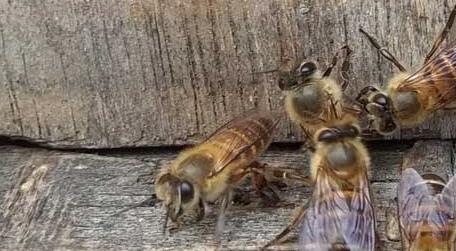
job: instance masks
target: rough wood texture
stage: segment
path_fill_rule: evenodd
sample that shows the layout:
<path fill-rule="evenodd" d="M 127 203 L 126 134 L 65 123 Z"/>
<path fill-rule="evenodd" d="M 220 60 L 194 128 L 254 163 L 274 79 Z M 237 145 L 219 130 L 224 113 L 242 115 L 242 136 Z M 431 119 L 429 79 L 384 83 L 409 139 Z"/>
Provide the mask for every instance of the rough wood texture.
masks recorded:
<path fill-rule="evenodd" d="M 214 211 L 200 223 L 187 225 L 179 232 L 163 237 L 162 228 L 164 212 L 158 204 L 152 207 L 140 207 L 116 216 L 111 215 L 128 206 L 142 201 L 149 197 L 153 190 L 153 177 L 161 166 L 165 165 L 175 157 L 175 152 L 149 152 L 129 154 L 121 153 L 109 156 L 40 150 L 5 146 L 0 148 L 0 196 L 1 200 L 0 229 L 0 250 L 68 249 L 75 250 L 91 249 L 136 250 L 179 250 L 186 249 L 205 250 L 212 245 L 216 217 Z M 282 189 L 284 201 L 278 208 L 264 207 L 249 186 L 243 188 L 244 194 L 251 195 L 251 203 L 247 205 L 233 205 L 229 211 L 226 222 L 227 226 L 223 237 L 224 249 L 238 250 L 242 249 L 255 250 L 278 233 L 288 224 L 295 206 L 303 202 L 312 193 L 310 188 L 296 186 Z M 384 233 L 387 209 L 392 206 L 391 201 L 396 195 L 396 188 L 403 152 L 409 148 L 411 144 L 397 144 L 393 146 L 374 142 L 370 145 L 373 159 L 371 178 L 378 222 L 378 230 L 382 243 L 383 250 L 399 250 L 400 242 L 387 240 Z M 298 150 L 280 147 L 267 152 L 263 160 L 273 165 L 287 166 L 307 170 L 307 156 Z M 452 169 L 453 147 L 451 142 L 426 141 L 424 155 L 431 156 L 429 165 L 442 166 Z M 291 249 L 296 247 L 291 243 L 280 247 Z"/>
<path fill-rule="evenodd" d="M 246 109 L 255 106 L 265 107 L 273 110 L 282 109 L 282 94 L 278 88 L 273 74 L 259 75 L 250 73 L 276 67 L 284 58 L 300 56 L 314 59 L 323 67 L 327 65 L 335 50 L 347 42 L 353 49 L 350 94 L 369 84 L 384 83 L 394 70 L 356 31 L 360 25 L 376 36 L 383 45 L 387 46 L 409 67 L 419 65 L 436 35 L 442 28 L 455 0 L 411 0 L 395 1 L 333 0 L 327 1 L 305 0 L 278 0 L 230 1 L 220 0 L 166 1 L 162 0 L 98 1 L 75 0 L 69 1 L 14 1 L 0 0 L 0 135 L 15 136 L 60 147 L 106 148 L 127 146 L 184 144 L 197 142 L 223 122 Z M 418 129 L 404 132 L 396 137 L 409 138 L 413 136 L 453 138 L 456 127 L 453 116 L 441 116 Z M 276 141 L 288 142 L 302 139 L 297 129 L 285 120 L 280 126 Z"/>

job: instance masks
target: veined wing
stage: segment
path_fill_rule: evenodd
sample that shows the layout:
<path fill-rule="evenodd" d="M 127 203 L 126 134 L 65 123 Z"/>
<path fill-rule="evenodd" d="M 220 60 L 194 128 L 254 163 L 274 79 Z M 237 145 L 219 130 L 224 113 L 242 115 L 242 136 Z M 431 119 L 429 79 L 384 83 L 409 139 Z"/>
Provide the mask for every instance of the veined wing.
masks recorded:
<path fill-rule="evenodd" d="M 222 171 L 227 166 L 234 161 L 239 159 L 244 154 L 250 153 L 250 156 L 257 156 L 263 152 L 268 146 L 272 139 L 273 133 L 277 125 L 280 120 L 280 116 L 275 116 L 271 113 L 255 110 L 251 110 L 228 122 L 213 134 L 204 142 L 202 144 L 208 151 L 214 153 L 215 159 L 215 165 L 210 175 L 212 176 Z"/>
<path fill-rule="evenodd" d="M 424 180 L 413 168 L 408 168 L 403 171 L 398 191 L 399 207 L 399 216 L 401 229 L 409 243 L 419 238 L 422 233 L 432 234 L 434 239 L 447 240 L 450 234 L 448 230 L 454 228 L 456 180 L 454 176 L 444 188 L 440 194 L 434 195 L 432 190 L 429 188 L 428 181 Z"/>
<path fill-rule="evenodd" d="M 343 191 L 329 179 L 328 175 L 319 173 L 317 176 L 316 187 L 313 196 L 313 202 L 307 210 L 303 223 L 300 236 L 300 250 L 332 250 L 345 247 L 352 251 L 365 251 L 374 250 L 375 246 L 375 218 L 371 201 L 368 182 L 366 176 L 363 177 L 359 188 L 355 188 Z"/>
<path fill-rule="evenodd" d="M 435 109 L 438 109 L 456 100 L 456 46 L 455 46 L 445 49 L 440 52 L 431 60 L 410 76 L 400 85 L 398 89 L 405 91 L 409 90 L 432 94 L 432 93 L 436 93 L 437 97 L 437 101 Z"/>

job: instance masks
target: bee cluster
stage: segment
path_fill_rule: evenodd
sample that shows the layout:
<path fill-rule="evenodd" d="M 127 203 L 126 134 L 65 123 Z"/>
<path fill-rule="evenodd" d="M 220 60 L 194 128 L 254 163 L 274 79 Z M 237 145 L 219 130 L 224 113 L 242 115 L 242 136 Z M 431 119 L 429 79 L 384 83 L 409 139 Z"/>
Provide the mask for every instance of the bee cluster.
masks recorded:
<path fill-rule="evenodd" d="M 162 170 L 156 179 L 155 192 L 158 199 L 162 201 L 166 211 L 166 218 L 178 224 L 182 215 L 193 215 L 198 220 L 203 218 L 209 203 L 220 201 L 220 209 L 217 222 L 216 239 L 220 241 L 226 210 L 232 198 L 232 190 L 247 177 L 251 178 L 253 187 L 261 196 L 270 201 L 278 200 L 273 181 L 296 181 L 313 187 L 313 194 L 307 203 L 298 208 L 298 212 L 288 227 L 262 248 L 267 248 L 278 244 L 292 230 L 299 229 L 299 249 L 304 250 L 376 250 L 375 212 L 373 207 L 368 175 L 370 164 L 369 154 L 362 140 L 363 131 L 374 130 L 383 135 L 388 135 L 402 128 L 412 128 L 422 123 L 436 111 L 451 107 L 456 101 L 456 45 L 449 43 L 444 49 L 442 44 L 447 36 L 456 15 L 455 6 L 444 29 L 435 41 L 422 66 L 413 73 L 408 73 L 405 67 L 385 48 L 364 30 L 360 30 L 380 53 L 397 67 L 400 73 L 393 77 L 383 91 L 372 86 L 362 89 L 356 98 L 343 93 L 348 84 L 347 74 L 351 49 L 346 45 L 338 50 L 328 68 L 321 72 L 315 63 L 297 60 L 284 62 L 276 71 L 279 79 L 278 87 L 285 92 L 285 108 L 289 117 L 301 128 L 306 139 L 305 143 L 311 155 L 311 176 L 306 176 L 297 171 L 271 166 L 258 162 L 257 158 L 267 149 L 280 118 L 279 114 L 256 109 L 243 114 L 224 125 L 203 142 L 180 153 L 176 160 Z M 454 250 L 455 235 L 456 181 L 454 177 L 447 183 L 437 175 L 419 174 L 415 169 L 403 167 L 398 190 L 398 218 L 404 250 Z M 339 83 L 329 75 L 343 53 L 345 58 L 341 68 L 343 82 Z M 361 126 L 363 120 L 369 122 Z"/>

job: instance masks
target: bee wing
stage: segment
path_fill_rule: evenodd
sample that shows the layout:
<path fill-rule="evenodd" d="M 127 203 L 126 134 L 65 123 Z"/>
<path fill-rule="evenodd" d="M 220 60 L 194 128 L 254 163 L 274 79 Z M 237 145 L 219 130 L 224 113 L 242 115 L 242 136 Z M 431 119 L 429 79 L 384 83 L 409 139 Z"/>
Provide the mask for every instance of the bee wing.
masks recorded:
<path fill-rule="evenodd" d="M 375 218 L 371 202 L 367 177 L 364 177 L 359 190 L 355 189 L 349 192 L 340 190 L 339 186 L 333 185 L 326 175 L 317 175 L 316 186 L 313 196 L 313 202 L 306 212 L 301 231 L 300 238 L 300 250 L 333 250 L 338 244 L 343 245 L 350 250 L 366 251 L 375 249 Z"/>
<path fill-rule="evenodd" d="M 401 180 L 399 186 L 398 194 L 399 202 L 399 213 L 400 225 L 406 238 L 409 242 L 414 239 L 420 232 L 421 227 L 425 224 L 427 228 L 433 229 L 433 235 L 440 235 L 442 230 L 447 227 L 450 220 L 454 218 L 454 214 L 456 183 L 454 178 L 446 185 L 441 194 L 434 196 L 432 191 L 428 187 L 424 179 L 412 168 L 408 168 L 403 171 Z"/>
<path fill-rule="evenodd" d="M 430 88 L 429 91 L 432 92 L 437 88 L 438 92 L 438 100 L 435 109 L 438 109 L 456 100 L 456 46 L 452 46 L 439 52 L 435 57 L 406 79 L 399 87 L 400 90 L 418 90 L 424 93 L 429 93 L 426 88 Z"/>
<path fill-rule="evenodd" d="M 241 155 L 251 150 L 258 154 L 267 147 L 272 139 L 273 132 L 280 120 L 280 116 L 267 112 L 255 109 L 252 109 L 228 122 L 209 137 L 203 144 L 207 145 L 208 149 L 216 149 L 223 154 L 214 154 L 217 156 L 216 161 L 210 176 L 213 176 L 220 172 L 233 161 L 238 160 Z"/>
<path fill-rule="evenodd" d="M 453 210 L 456 210 L 456 176 L 453 176 L 447 184 L 442 191 L 440 195 L 442 202 L 440 202 Z"/>
<path fill-rule="evenodd" d="M 415 169 L 411 168 L 406 168 L 402 173 L 401 179 L 399 184 L 398 193 L 398 203 L 400 226 L 404 231 L 405 237 L 409 240 L 418 233 L 420 225 L 415 223 L 424 220 L 425 215 L 420 209 L 422 204 L 426 198 L 430 197 L 430 192 L 422 177 L 417 173 Z"/>
<path fill-rule="evenodd" d="M 276 114 L 257 108 L 252 108 L 230 120 L 215 130 L 212 134 L 208 135 L 204 141 L 203 142 L 209 141 L 219 134 L 224 132 L 224 130 L 236 127 L 239 125 L 237 124 L 246 123 L 244 122 L 250 118 L 250 119 L 261 118 L 261 117 L 273 120 L 276 117 L 280 118 L 280 115 Z"/>
<path fill-rule="evenodd" d="M 444 188 L 441 193 L 437 196 L 438 200 L 438 208 L 434 217 L 436 220 L 432 221 L 438 223 L 438 226 L 444 227 L 450 224 L 453 229 L 455 224 L 454 220 L 456 216 L 456 176 L 453 176 Z"/>

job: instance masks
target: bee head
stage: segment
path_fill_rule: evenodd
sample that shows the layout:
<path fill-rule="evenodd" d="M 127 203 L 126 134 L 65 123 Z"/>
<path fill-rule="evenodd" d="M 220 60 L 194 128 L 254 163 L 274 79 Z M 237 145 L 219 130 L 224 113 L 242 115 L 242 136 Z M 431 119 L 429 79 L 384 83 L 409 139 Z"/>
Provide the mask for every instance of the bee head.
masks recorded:
<path fill-rule="evenodd" d="M 380 133 L 384 135 L 388 135 L 393 133 L 398 127 L 395 121 L 393 112 L 393 108 L 391 104 L 391 100 L 388 95 L 382 92 L 378 91 L 372 93 L 369 97 L 369 99 L 365 106 L 366 111 L 373 117 L 374 128 Z"/>
<path fill-rule="evenodd" d="M 306 80 L 317 72 L 317 65 L 313 62 L 309 62 L 303 61 L 298 64 L 291 67 L 287 63 L 283 66 L 279 72 L 279 88 L 282 90 L 290 90 L 300 85 L 301 84 L 306 82 Z"/>
<path fill-rule="evenodd" d="M 170 218 L 174 222 L 176 222 L 180 216 L 196 211 L 199 215 L 204 214 L 204 203 L 200 197 L 199 190 L 196 185 L 189 181 L 181 179 L 169 173 L 162 173 L 157 179 L 155 185 L 155 192 L 158 199 L 162 201 L 166 211 L 166 218 L 164 228 L 166 230 L 167 219 Z"/>
<path fill-rule="evenodd" d="M 358 139 L 360 133 L 360 129 L 356 123 L 349 123 L 347 124 L 343 123 L 341 124 L 337 124 L 331 127 L 327 127 L 320 130 L 316 133 L 317 150 L 323 151 L 322 154 L 326 159 L 332 170 L 339 172 L 345 172 L 347 168 L 351 167 L 357 160 L 357 144 L 352 140 Z"/>

